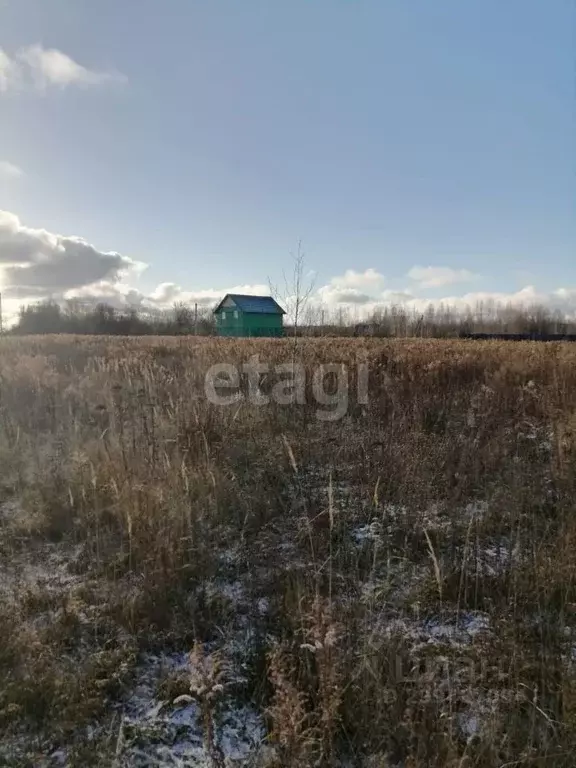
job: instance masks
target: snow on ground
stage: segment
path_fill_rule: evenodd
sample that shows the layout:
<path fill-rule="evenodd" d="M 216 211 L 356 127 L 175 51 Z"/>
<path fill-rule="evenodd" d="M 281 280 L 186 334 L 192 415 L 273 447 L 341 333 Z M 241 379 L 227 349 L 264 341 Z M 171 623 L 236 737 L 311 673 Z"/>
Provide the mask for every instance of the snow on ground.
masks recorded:
<path fill-rule="evenodd" d="M 369 543 L 378 543 L 387 535 L 392 535 L 400 525 L 403 529 L 407 525 L 434 533 L 448 532 L 455 524 L 464 525 L 479 521 L 488 513 L 488 503 L 481 501 L 470 503 L 460 509 L 452 511 L 440 504 L 432 504 L 425 509 L 410 511 L 404 506 L 393 504 L 385 504 L 376 516 L 375 514 L 370 521 L 355 527 L 350 532 L 351 536 L 357 546 L 361 547 Z"/>
<path fill-rule="evenodd" d="M 421 619 L 405 617 L 394 619 L 384 616 L 374 628 L 388 637 L 399 635 L 411 641 L 413 650 L 426 645 L 441 645 L 460 646 L 470 644 L 477 638 L 487 635 L 492 632 L 489 617 L 479 612 L 464 612 L 459 615 Z"/>
<path fill-rule="evenodd" d="M 2 553 L 0 560 L 0 598 L 11 601 L 23 591 L 47 594 L 53 597 L 67 593 L 75 586 L 84 582 L 86 577 L 73 572 L 70 566 L 80 560 L 83 550 L 82 546 L 72 546 L 51 542 L 41 542 L 32 546 L 28 544 L 20 549 Z M 18 501 L 12 500 L 0 504 L 0 533 L 3 526 L 10 526 L 23 513 Z"/>
<path fill-rule="evenodd" d="M 521 551 L 517 543 L 513 543 L 508 537 L 500 537 L 489 546 L 478 550 L 473 550 L 470 555 L 472 571 L 480 575 L 495 576 L 519 565 L 522 559 Z"/>
<path fill-rule="evenodd" d="M 17 500 L 11 499 L 0 503 L 0 523 L 4 525 L 10 524 L 12 522 L 17 519 L 21 512 L 21 507 Z"/>
<path fill-rule="evenodd" d="M 156 765 L 161 766 L 214 766 L 206 741 L 206 733 L 199 703 L 191 700 L 178 705 L 168 699 L 159 698 L 159 683 L 168 676 L 178 674 L 194 676 L 197 672 L 189 667 L 193 663 L 187 654 L 161 654 L 145 656 L 137 671 L 137 681 L 124 709 L 117 749 L 117 755 L 123 766 L 138 768 Z M 246 765 L 260 751 L 265 739 L 265 729 L 261 716 L 249 705 L 236 705 L 231 698 L 227 698 L 215 706 L 214 724 L 216 745 L 229 765 Z"/>
<path fill-rule="evenodd" d="M 73 586 L 82 582 L 82 577 L 69 571 L 68 567 L 72 559 L 80 553 L 80 547 L 66 553 L 57 544 L 47 543 L 40 547 L 36 547 L 32 553 L 15 554 L 9 558 L 4 558 L 0 564 L 0 594 L 8 596 L 21 589 L 46 591 L 55 594 L 70 590 Z M 31 554 L 34 559 L 29 561 Z"/>
<path fill-rule="evenodd" d="M 135 683 L 124 702 L 117 703 L 119 719 L 117 749 L 118 763 L 129 768 L 189 765 L 215 767 L 206 745 L 206 733 L 198 701 L 192 700 L 177 704 L 163 692 L 162 681 L 173 675 L 195 676 L 188 654 L 161 653 L 143 656 L 136 671 Z M 215 741 L 228 766 L 256 765 L 255 759 L 267 749 L 263 715 L 234 695 L 245 682 L 245 663 L 259 638 L 259 624 L 270 611 L 269 597 L 254 592 L 253 578 L 247 584 L 242 576 L 242 548 L 236 545 L 221 552 L 219 574 L 201 587 L 208 602 L 229 603 L 230 624 L 218 644 L 230 665 L 228 676 L 232 689 L 226 688 L 214 711 Z M 383 639 L 399 636 L 410 658 L 415 661 L 432 651 L 432 661 L 442 662 L 452 652 L 468 650 L 494 634 L 488 615 L 476 611 L 446 612 L 436 617 L 421 617 L 411 601 L 415 588 L 431 574 L 429 561 L 415 563 L 406 558 L 393 558 L 359 586 L 362 601 L 375 605 L 369 616 L 369 632 Z M 87 578 L 71 572 L 69 565 L 81 557 L 81 550 L 47 542 L 31 550 L 23 549 L 0 562 L 0 599 L 5 599 L 22 588 L 65 594 Z M 346 506 L 350 512 L 348 534 L 358 550 L 379 546 L 400 525 L 406 526 L 407 509 L 399 505 L 385 504 L 376 515 L 358 500 L 351 487 L 344 483 L 325 485 L 325 479 L 320 492 L 325 504 L 330 496 L 336 509 Z M 471 739 L 478 735 L 499 706 L 495 692 L 472 689 L 460 692 L 459 710 L 455 722 L 463 738 Z M 520 556 L 513 542 L 501 537 L 480 548 L 470 547 L 470 567 L 491 576 L 517 563 Z M 446 533 L 459 517 L 464 526 L 487 515 L 487 504 L 480 502 L 466 505 L 457 515 L 436 504 L 410 517 L 426 531 Z M 278 543 L 279 567 L 286 569 L 315 566 L 304 563 L 293 541 Z M 11 501 L 0 506 L 0 526 L 7 525 L 20 514 L 18 504 Z M 66 752 L 60 749 L 36 764 L 40 767 L 66 765 Z M 447 684 L 441 662 L 433 685 L 444 691 Z M 0 763 L 4 753 L 0 747 Z"/>
<path fill-rule="evenodd" d="M 240 607 L 246 600 L 244 584 L 240 581 L 229 582 L 222 580 L 208 582 L 204 586 L 206 597 L 209 601 L 213 601 L 217 599 L 224 599 L 232 603 L 235 608 Z"/>

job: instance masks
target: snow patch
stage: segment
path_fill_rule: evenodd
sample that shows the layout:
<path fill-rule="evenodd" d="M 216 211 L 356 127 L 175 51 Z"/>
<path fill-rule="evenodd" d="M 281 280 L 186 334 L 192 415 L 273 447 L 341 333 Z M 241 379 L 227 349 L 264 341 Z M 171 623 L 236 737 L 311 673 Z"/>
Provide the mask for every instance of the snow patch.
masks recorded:
<path fill-rule="evenodd" d="M 126 703 L 121 730 L 119 749 L 122 765 L 137 768 L 153 765 L 170 766 L 183 765 L 206 766 L 211 768 L 214 764 L 207 748 L 205 731 L 199 702 L 186 700 L 183 705 L 176 705 L 171 701 L 158 698 L 158 686 L 163 677 L 176 673 L 194 676 L 190 657 L 186 654 L 147 655 L 138 670 L 137 681 L 132 694 Z M 244 765 L 257 754 L 265 738 L 265 730 L 262 717 L 248 704 L 237 704 L 227 697 L 214 708 L 215 742 L 229 765 Z"/>
<path fill-rule="evenodd" d="M 471 643 L 479 636 L 491 631 L 490 621 L 487 615 L 475 612 L 467 612 L 450 620 L 441 620 L 437 618 L 432 618 L 421 620 L 412 620 L 405 618 L 388 620 L 382 628 L 386 636 L 391 636 L 395 634 L 400 634 L 414 641 L 417 645 L 430 644 L 466 645 Z"/>

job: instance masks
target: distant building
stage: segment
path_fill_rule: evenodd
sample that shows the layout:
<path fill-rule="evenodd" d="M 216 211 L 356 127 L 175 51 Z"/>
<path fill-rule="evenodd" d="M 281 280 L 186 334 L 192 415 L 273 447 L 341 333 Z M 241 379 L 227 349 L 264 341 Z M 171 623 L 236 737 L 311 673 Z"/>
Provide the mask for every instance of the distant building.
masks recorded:
<path fill-rule="evenodd" d="M 285 312 L 271 296 L 257 296 L 234 294 L 227 294 L 214 310 L 217 334 L 224 337 L 283 337 L 283 316 Z"/>

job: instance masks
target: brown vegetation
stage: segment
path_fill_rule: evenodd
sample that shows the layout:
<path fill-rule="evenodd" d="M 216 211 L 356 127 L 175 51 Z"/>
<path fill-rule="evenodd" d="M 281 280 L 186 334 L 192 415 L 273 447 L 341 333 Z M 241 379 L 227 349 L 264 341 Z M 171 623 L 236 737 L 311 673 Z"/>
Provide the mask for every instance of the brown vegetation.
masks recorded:
<path fill-rule="evenodd" d="M 305 405 L 213 405 L 203 396 L 204 373 L 213 362 L 245 362 L 255 353 L 270 364 L 292 357 L 292 341 L 81 337 L 0 338 L 0 727 L 3 731 L 0 765 L 175 765 L 157 756 L 169 728 L 186 740 L 190 731 L 156 716 L 143 725 L 124 717 L 147 660 L 193 651 L 188 669 L 163 667 L 152 695 L 163 713 L 193 702 L 204 746 L 205 765 L 317 766 L 572 766 L 576 739 L 576 348 L 562 344 L 314 339 L 299 341 L 296 354 L 310 374 L 319 363 L 345 363 L 350 371 L 349 411 L 339 422 L 319 421 L 310 390 Z M 232 764 L 222 735 L 230 707 L 250 707 L 263 722 L 260 743 Z M 369 363 L 369 402 L 357 403 L 355 362 Z"/>

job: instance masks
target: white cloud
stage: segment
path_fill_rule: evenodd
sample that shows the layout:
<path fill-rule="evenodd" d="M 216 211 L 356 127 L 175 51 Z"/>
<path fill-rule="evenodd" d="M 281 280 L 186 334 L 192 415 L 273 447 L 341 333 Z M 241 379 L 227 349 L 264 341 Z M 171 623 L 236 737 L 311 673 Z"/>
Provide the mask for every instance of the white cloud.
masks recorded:
<path fill-rule="evenodd" d="M 5 179 L 12 180 L 20 178 L 23 176 L 23 172 L 21 168 L 12 163 L 5 161 L 0 160 L 0 179 Z"/>
<path fill-rule="evenodd" d="M 339 305 L 361 306 L 366 305 L 375 300 L 375 295 L 381 291 L 385 281 L 384 276 L 371 267 L 363 272 L 359 272 L 352 269 L 346 270 L 344 274 L 331 278 L 329 283 L 319 288 L 313 298 L 327 307 Z"/>
<path fill-rule="evenodd" d="M 82 238 L 55 234 L 43 229 L 34 229 L 23 225 L 17 216 L 5 211 L 0 211 L 0 284 L 6 296 L 25 297 L 60 296 L 71 289 L 79 288 L 105 280 L 116 282 L 127 274 L 136 272 L 143 268 L 142 264 L 118 253 L 100 251 Z"/>
<path fill-rule="evenodd" d="M 449 267 L 435 266 L 422 267 L 420 266 L 414 266 L 407 274 L 408 277 L 418 283 L 423 287 L 441 287 L 454 284 L 470 282 L 478 279 L 478 275 L 466 269 L 454 269 Z"/>
<path fill-rule="evenodd" d="M 385 280 L 384 276 L 371 267 L 363 272 L 358 272 L 352 269 L 347 270 L 344 275 L 333 277 L 330 282 L 330 286 L 339 290 L 350 289 L 364 289 L 366 290 L 379 288 L 384 284 Z"/>
<path fill-rule="evenodd" d="M 45 90 L 50 87 L 65 88 L 72 85 L 81 86 L 97 86 L 117 82 L 126 82 L 126 77 L 116 72 L 92 70 L 78 63 L 66 54 L 56 49 L 47 49 L 38 44 L 21 48 L 11 57 L 0 48 L 0 92 L 12 90 L 21 90 L 31 88 L 39 90 Z"/>
<path fill-rule="evenodd" d="M 107 280 L 102 280 L 95 283 L 77 288 L 70 289 L 64 293 L 62 298 L 68 301 L 73 301 L 77 300 L 80 304 L 91 306 L 101 303 L 105 303 L 117 309 L 134 308 L 139 308 L 144 304 L 145 298 L 144 294 L 140 291 L 122 282 L 115 282 Z"/>
<path fill-rule="evenodd" d="M 69 300 L 80 299 L 83 303 L 92 304 L 104 302 L 118 308 L 127 307 L 139 307 L 158 310 L 168 310 L 178 303 L 182 303 L 192 306 L 197 303 L 200 308 L 212 307 L 228 293 L 234 293 L 252 295 L 269 295 L 269 288 L 262 284 L 258 285 L 238 285 L 220 289 L 186 290 L 174 283 L 162 283 L 149 293 L 144 293 L 120 281 L 114 282 L 104 280 L 85 286 L 69 290 L 63 295 L 64 299 Z"/>
<path fill-rule="evenodd" d="M 270 291 L 269 287 L 263 284 L 249 285 L 238 285 L 222 289 L 186 290 L 173 283 L 162 283 L 150 294 L 146 297 L 147 301 L 161 307 L 168 307 L 178 302 L 189 304 L 197 304 L 204 307 L 217 303 L 227 293 L 231 293 L 251 295 L 268 295 Z"/>
<path fill-rule="evenodd" d="M 148 297 L 153 301 L 160 303 L 166 303 L 180 300 L 180 297 L 182 293 L 182 288 L 174 283 L 163 283 L 158 285 L 154 292 Z"/>
<path fill-rule="evenodd" d="M 572 302 L 576 303 L 576 288 L 559 288 L 552 294 L 558 302 Z"/>
<path fill-rule="evenodd" d="M 8 90 L 14 82 L 18 79 L 16 70 L 18 69 L 15 64 L 5 52 L 0 47 L 0 93 Z"/>
<path fill-rule="evenodd" d="M 384 291 L 382 294 L 382 298 L 386 303 L 396 305 L 400 305 L 414 300 L 415 298 L 412 294 L 408 292 L 398 291 Z"/>
<path fill-rule="evenodd" d="M 318 289 L 316 296 L 321 302 L 327 305 L 336 305 L 343 304 L 360 305 L 367 304 L 375 299 L 369 295 L 355 288 L 341 287 L 331 285 L 327 285 Z"/>

